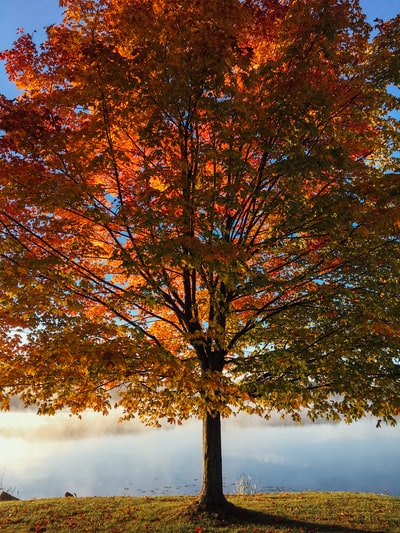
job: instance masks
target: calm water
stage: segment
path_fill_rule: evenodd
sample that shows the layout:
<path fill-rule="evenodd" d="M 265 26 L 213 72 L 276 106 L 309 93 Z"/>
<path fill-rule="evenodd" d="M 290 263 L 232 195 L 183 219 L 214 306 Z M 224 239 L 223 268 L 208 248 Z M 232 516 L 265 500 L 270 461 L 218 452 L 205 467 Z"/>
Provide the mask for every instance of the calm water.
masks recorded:
<path fill-rule="evenodd" d="M 182 494 L 196 494 L 200 488 L 201 470 L 201 425 L 196 421 L 191 421 L 180 427 L 167 426 L 161 429 L 146 428 L 135 421 L 118 424 L 114 415 L 106 417 L 88 412 L 81 421 L 64 414 L 49 418 L 25 412 L 0 413 L 0 484 L 6 489 L 11 488 L 22 499 L 58 496 L 63 495 L 65 491 L 76 492 L 78 496 Z M 374 419 L 366 419 L 350 426 L 342 424 L 329 424 L 296 426 L 264 421 L 256 417 L 240 416 L 224 423 L 223 432 L 224 475 L 226 492 L 235 492 L 241 475 L 257 491 L 325 490 L 385 493 L 400 496 L 400 427 L 383 427 L 377 430 Z"/>

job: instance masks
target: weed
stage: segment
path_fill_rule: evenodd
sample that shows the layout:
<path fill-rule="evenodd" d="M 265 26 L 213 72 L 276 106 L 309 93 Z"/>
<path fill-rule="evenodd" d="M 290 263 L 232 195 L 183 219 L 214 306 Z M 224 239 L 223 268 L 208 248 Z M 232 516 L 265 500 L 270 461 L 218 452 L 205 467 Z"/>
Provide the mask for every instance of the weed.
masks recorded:
<path fill-rule="evenodd" d="M 3 471 L 0 475 L 0 493 L 4 492 L 3 491 L 13 496 L 17 497 L 19 496 L 19 492 L 16 487 L 12 487 L 5 485 L 4 480 L 4 473 Z"/>
<path fill-rule="evenodd" d="M 242 473 L 239 479 L 235 484 L 235 490 L 236 494 L 241 495 L 246 495 L 255 494 L 259 491 L 256 484 L 252 482 L 251 477 L 247 476 L 243 473 Z"/>

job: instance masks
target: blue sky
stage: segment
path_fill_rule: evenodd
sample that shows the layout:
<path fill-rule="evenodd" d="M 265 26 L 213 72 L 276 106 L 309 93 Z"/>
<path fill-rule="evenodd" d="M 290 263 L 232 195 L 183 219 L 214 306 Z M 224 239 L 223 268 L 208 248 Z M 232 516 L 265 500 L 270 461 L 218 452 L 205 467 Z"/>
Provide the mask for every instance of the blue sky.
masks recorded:
<path fill-rule="evenodd" d="M 59 21 L 61 17 L 61 11 L 58 5 L 58 0 L 0 0 L 0 50 L 10 48 L 16 37 L 16 29 L 22 27 L 25 31 L 30 33 L 36 30 L 37 39 L 40 40 L 44 38 L 44 32 L 43 28 L 51 24 Z M 361 0 L 360 2 L 370 21 L 372 21 L 376 18 L 388 19 L 400 12 L 400 0 Z M 6 94 L 9 98 L 16 95 L 17 91 L 13 84 L 9 83 L 6 76 L 3 65 L 0 65 L 0 93 Z"/>

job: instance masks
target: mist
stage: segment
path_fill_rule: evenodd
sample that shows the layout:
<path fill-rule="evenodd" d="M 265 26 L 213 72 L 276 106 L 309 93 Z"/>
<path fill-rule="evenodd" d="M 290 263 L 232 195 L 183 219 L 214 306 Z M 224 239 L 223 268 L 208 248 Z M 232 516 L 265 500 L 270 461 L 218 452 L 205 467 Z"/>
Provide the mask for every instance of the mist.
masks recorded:
<path fill-rule="evenodd" d="M 118 422 L 121 412 L 113 411 L 107 416 L 89 411 L 83 413 L 82 420 L 63 412 L 51 417 L 36 415 L 34 411 L 17 408 L 7 413 L 0 413 L 0 480 L 5 490 L 10 486 L 21 499 L 61 496 L 67 491 L 84 496 L 196 494 L 200 489 L 202 455 L 201 446 L 201 422 L 197 420 L 186 421 L 180 426 L 165 424 L 160 429 L 143 426 L 138 420 Z M 314 424 L 306 422 L 301 427 L 287 419 L 282 421 L 278 415 L 267 421 L 259 417 L 242 414 L 223 421 L 222 433 L 224 480 L 226 493 L 235 492 L 238 479 L 243 475 L 248 476 L 258 492 L 301 490 L 331 490 L 387 493 L 400 496 L 399 428 L 384 426 L 376 429 L 376 421 L 370 417 L 350 425 L 342 423 Z"/>

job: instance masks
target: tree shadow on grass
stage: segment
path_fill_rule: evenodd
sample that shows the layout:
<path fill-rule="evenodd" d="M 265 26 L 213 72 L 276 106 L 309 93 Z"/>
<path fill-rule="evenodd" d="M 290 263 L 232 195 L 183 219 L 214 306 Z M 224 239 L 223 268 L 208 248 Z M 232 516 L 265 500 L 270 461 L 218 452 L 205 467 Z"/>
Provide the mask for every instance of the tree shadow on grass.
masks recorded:
<path fill-rule="evenodd" d="M 266 525 L 282 527 L 303 529 L 308 532 L 336 533 L 384 533 L 383 529 L 380 531 L 375 530 L 361 529 L 347 525 L 333 524 L 324 524 L 316 522 L 311 522 L 298 519 L 294 519 L 278 515 L 273 515 L 260 511 L 256 511 L 238 508 L 237 515 L 232 517 L 234 522 L 259 524 L 264 526 Z"/>
<path fill-rule="evenodd" d="M 323 524 L 315 522 L 293 519 L 283 516 L 266 513 L 259 511 L 250 510 L 230 504 L 226 512 L 210 514 L 200 512 L 191 514 L 191 519 L 198 519 L 210 520 L 221 526 L 241 526 L 250 525 L 267 527 L 275 527 L 293 529 L 298 529 L 308 533 L 385 533 L 385 530 L 376 530 L 360 529 L 356 527 L 350 527 L 346 525 L 334 524 Z"/>

